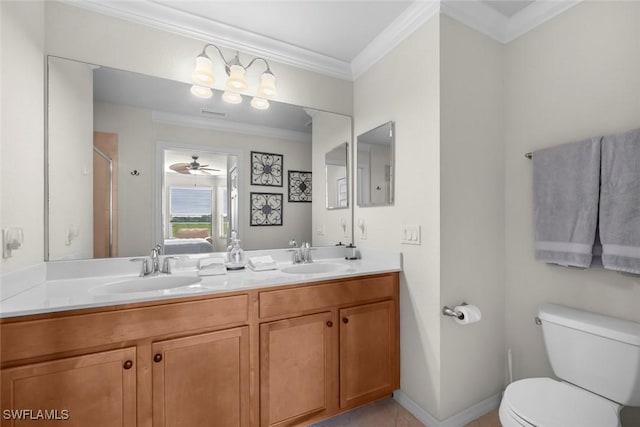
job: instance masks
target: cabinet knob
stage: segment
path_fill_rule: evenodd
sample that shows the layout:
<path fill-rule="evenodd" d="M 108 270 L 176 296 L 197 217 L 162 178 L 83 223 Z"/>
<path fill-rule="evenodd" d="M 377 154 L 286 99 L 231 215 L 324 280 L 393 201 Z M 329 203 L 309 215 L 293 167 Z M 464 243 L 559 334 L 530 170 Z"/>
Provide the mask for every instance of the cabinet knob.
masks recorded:
<path fill-rule="evenodd" d="M 126 370 L 128 370 L 132 368 L 133 364 L 134 363 L 130 360 L 126 360 L 123 365 L 123 368 Z"/>
<path fill-rule="evenodd" d="M 345 316 L 342 320 L 344 324 L 345 322 L 345 324 L 349 323 L 349 319 L 346 317 Z"/>
<path fill-rule="evenodd" d="M 327 327 L 331 327 L 333 326 L 333 322 L 331 321 L 327 321 L 326 323 Z"/>
<path fill-rule="evenodd" d="M 162 358 L 162 354 L 158 353 L 159 354 L 155 354 L 153 359 L 154 361 L 154 362 L 158 363 L 162 361 L 163 357 Z"/>

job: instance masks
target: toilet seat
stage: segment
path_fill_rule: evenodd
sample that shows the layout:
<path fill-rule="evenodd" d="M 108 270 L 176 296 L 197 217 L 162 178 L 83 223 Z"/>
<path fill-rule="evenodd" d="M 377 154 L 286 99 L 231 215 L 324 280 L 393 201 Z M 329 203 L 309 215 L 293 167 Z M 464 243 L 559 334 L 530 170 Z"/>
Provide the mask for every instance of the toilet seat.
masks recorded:
<path fill-rule="evenodd" d="M 620 427 L 619 413 L 621 406 L 613 402 L 573 385 L 548 378 L 531 378 L 518 381 L 509 385 L 505 391 L 500 408 L 500 418 L 504 427 L 616 427 Z"/>

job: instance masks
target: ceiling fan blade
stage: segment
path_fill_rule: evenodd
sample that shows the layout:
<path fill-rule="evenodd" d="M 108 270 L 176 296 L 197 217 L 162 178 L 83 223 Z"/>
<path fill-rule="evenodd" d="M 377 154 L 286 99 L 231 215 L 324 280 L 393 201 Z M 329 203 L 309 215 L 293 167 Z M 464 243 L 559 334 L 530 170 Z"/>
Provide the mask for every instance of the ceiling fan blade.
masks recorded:
<path fill-rule="evenodd" d="M 212 171 L 222 171 L 219 169 L 205 167 L 200 167 L 199 170 Z"/>
<path fill-rule="evenodd" d="M 170 169 L 178 173 L 185 174 L 189 174 L 189 164 L 187 163 L 177 163 L 169 166 Z"/>

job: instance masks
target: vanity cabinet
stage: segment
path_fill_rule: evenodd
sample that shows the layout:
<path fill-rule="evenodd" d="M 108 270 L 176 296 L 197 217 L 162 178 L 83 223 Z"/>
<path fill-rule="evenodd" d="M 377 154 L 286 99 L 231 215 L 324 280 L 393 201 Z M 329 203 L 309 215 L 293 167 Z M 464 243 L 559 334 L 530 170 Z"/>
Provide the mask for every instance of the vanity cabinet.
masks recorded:
<path fill-rule="evenodd" d="M 2 404 L 3 413 L 2 426 L 27 425 L 61 425 L 79 427 L 112 427 L 117 426 L 136 427 L 136 348 L 129 347 L 121 349 L 20 366 L 3 370 L 1 382 Z M 7 419 L 3 410 L 14 410 L 14 418 L 21 416 L 19 411 L 34 410 L 30 413 L 22 412 L 23 421 Z"/>
<path fill-rule="evenodd" d="M 356 406 L 376 398 L 382 393 L 388 393 L 399 387 L 398 381 L 399 375 L 399 346 L 395 305 L 394 301 L 389 300 L 378 303 L 357 306 L 340 310 L 340 407 L 344 408 Z"/>
<path fill-rule="evenodd" d="M 327 413 L 332 393 L 332 378 L 334 374 L 332 363 L 333 350 L 332 337 L 333 320 L 330 312 L 321 313 L 260 324 L 260 354 L 261 426 L 290 426 L 309 418 Z"/>
<path fill-rule="evenodd" d="M 260 317 L 263 322 L 260 326 L 260 377 L 261 427 L 278 427 L 307 425 L 314 420 L 325 418 L 389 395 L 399 387 L 399 331 L 398 306 L 398 274 L 388 274 L 325 284 L 261 292 L 259 299 Z M 267 321 L 274 317 L 280 320 Z"/>
<path fill-rule="evenodd" d="M 56 422 L 70 426 L 181 427 L 185 426 L 264 427 L 306 426 L 314 422 L 389 395 L 399 387 L 398 300 L 399 274 L 388 273 L 203 295 L 4 319 L 0 319 L 0 388 L 2 409 L 68 410 L 69 420 Z M 32 425 L 3 419 L 0 426 Z M 34 420 L 32 424 L 53 424 Z"/>
<path fill-rule="evenodd" d="M 214 426 L 247 427 L 249 423 L 249 341 L 248 326 L 221 331 L 156 342 L 152 344 L 153 362 L 153 427 Z"/>

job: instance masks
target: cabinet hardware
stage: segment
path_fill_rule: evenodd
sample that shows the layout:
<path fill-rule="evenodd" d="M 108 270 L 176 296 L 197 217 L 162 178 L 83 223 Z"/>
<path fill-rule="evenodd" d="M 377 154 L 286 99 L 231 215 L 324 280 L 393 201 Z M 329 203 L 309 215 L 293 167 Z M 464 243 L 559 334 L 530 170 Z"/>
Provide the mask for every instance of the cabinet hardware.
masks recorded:
<path fill-rule="evenodd" d="M 345 316 L 342 320 L 344 324 L 345 322 L 345 324 L 349 323 L 349 319 L 346 317 Z"/>
<path fill-rule="evenodd" d="M 158 353 L 159 354 L 155 354 L 153 360 L 157 363 L 161 362 L 163 358 L 162 354 Z"/>
<path fill-rule="evenodd" d="M 132 368 L 133 364 L 134 363 L 130 360 L 126 360 L 123 365 L 123 368 L 126 370 L 128 370 Z"/>
<path fill-rule="evenodd" d="M 331 327 L 333 326 L 333 322 L 331 321 L 327 321 L 326 323 L 327 327 Z"/>

